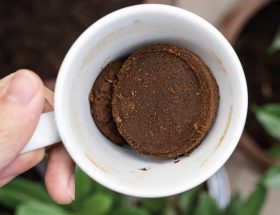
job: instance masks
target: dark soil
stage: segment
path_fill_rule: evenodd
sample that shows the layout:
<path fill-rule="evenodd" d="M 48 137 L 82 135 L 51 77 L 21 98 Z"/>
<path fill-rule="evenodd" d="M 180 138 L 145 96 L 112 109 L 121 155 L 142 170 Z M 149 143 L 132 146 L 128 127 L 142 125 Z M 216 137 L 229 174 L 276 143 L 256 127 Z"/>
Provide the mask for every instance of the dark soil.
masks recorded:
<path fill-rule="evenodd" d="M 28 68 L 34 70 L 44 79 L 52 78 L 56 77 L 60 65 L 67 51 L 78 36 L 90 25 L 98 19 L 107 14 L 117 9 L 131 5 L 143 3 L 141 0 L 112 0 L 108 1 L 102 0 L 49 0 L 45 1 L 31 0 L 0 0 L 0 79 L 19 68 Z"/>
<path fill-rule="evenodd" d="M 267 135 L 262 127 L 260 126 L 249 107 L 254 104 L 261 105 L 271 103 L 280 103 L 280 51 L 272 54 L 269 54 L 267 50 L 271 43 L 277 31 L 280 27 L 280 1 L 274 1 L 264 8 L 249 21 L 240 35 L 235 46 L 236 51 L 240 59 L 244 69 L 248 85 L 249 97 L 249 106 L 248 117 L 245 129 L 265 148 L 276 143 L 276 141 Z"/>

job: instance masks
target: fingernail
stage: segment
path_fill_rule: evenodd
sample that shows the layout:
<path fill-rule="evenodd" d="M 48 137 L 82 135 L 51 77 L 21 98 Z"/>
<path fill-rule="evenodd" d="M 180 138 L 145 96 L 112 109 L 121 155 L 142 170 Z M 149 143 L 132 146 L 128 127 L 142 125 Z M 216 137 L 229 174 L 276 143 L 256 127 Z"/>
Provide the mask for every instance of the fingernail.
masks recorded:
<path fill-rule="evenodd" d="M 68 193 L 73 201 L 75 200 L 75 175 L 72 175 L 70 178 L 68 188 Z"/>
<path fill-rule="evenodd" d="M 19 70 L 15 75 L 10 82 L 8 88 L 6 92 L 6 97 L 11 99 L 24 105 L 28 103 L 32 98 L 35 94 L 38 86 L 38 81 L 35 75 L 30 72 L 26 70 Z"/>

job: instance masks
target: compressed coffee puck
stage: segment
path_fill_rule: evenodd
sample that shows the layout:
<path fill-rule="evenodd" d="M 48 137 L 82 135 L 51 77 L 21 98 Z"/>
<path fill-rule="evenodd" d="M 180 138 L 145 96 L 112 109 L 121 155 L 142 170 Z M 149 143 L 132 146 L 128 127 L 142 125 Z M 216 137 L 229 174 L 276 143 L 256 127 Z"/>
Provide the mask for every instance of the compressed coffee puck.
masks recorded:
<path fill-rule="evenodd" d="M 112 108 L 111 104 L 112 96 L 113 84 L 116 79 L 116 75 L 122 66 L 121 62 L 115 61 L 117 62 L 112 62 L 105 67 L 98 76 L 93 86 L 89 96 L 90 105 L 91 109 L 91 113 L 96 125 L 101 132 L 114 143 L 119 144 L 126 143 L 122 137 L 119 133 L 114 120 L 112 116 Z"/>
<path fill-rule="evenodd" d="M 188 50 L 171 45 L 152 45 L 143 48 L 133 54 L 125 61 L 117 75 L 117 80 L 114 85 L 113 89 L 112 106 L 112 113 L 118 129 L 120 133 L 131 147 L 146 155 L 161 158 L 170 158 L 188 154 L 195 148 L 200 145 L 202 141 L 209 131 L 215 119 L 216 115 L 219 98 L 219 92 L 216 82 L 208 68 L 198 56 Z"/>

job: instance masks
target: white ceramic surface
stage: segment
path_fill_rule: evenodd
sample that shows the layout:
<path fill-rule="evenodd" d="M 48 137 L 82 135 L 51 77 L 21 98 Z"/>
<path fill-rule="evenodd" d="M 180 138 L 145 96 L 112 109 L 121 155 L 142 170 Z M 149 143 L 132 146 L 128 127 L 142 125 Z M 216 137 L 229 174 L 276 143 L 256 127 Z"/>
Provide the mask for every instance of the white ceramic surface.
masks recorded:
<path fill-rule="evenodd" d="M 162 5 L 139 5 L 122 9 L 112 13 L 99 20 L 87 29 L 76 41 L 67 54 L 60 69 L 55 90 L 55 118 L 59 133 L 67 150 L 76 163 L 90 176 L 95 180 L 107 187 L 121 193 L 141 197 L 161 197 L 176 194 L 190 189 L 203 182 L 217 171 L 226 161 L 236 147 L 244 126 L 247 109 L 247 91 L 246 82 L 240 62 L 233 49 L 223 36 L 211 25 L 201 18 L 185 10 L 170 6 Z M 177 163 L 172 160 L 157 160 L 138 154 L 131 149 L 114 145 L 100 133 L 91 117 L 88 96 L 93 83 L 99 73 L 106 64 L 121 57 L 125 56 L 142 46 L 155 43 L 171 43 L 189 49 L 201 57 L 211 70 L 218 83 L 220 94 L 220 100 L 217 117 L 213 127 L 201 145 L 187 157 L 181 157 Z"/>

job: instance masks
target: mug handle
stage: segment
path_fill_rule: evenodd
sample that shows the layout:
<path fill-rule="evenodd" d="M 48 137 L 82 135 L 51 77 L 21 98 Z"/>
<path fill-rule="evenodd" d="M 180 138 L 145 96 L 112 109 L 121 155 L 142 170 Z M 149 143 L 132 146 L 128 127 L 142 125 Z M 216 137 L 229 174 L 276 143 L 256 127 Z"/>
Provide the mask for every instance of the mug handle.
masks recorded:
<path fill-rule="evenodd" d="M 49 112 L 41 114 L 39 121 L 34 133 L 30 140 L 27 144 L 22 150 L 21 153 L 25 153 L 41 148 L 57 143 L 61 141 L 55 121 L 54 112 Z"/>

